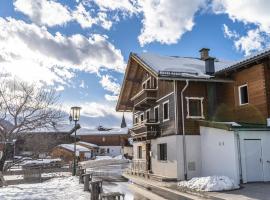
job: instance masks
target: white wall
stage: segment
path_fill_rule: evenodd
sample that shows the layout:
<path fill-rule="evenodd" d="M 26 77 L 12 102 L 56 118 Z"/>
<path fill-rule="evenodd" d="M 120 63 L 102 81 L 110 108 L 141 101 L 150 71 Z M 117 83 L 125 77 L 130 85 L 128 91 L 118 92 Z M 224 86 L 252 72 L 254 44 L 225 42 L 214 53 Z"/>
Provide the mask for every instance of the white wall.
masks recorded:
<path fill-rule="evenodd" d="M 218 175 L 223 176 L 221 175 L 227 176 L 231 178 L 238 184 L 240 179 L 239 174 L 239 160 L 237 146 L 237 139 L 233 131 L 226 131 L 226 130 L 207 127 L 200 127 L 201 139 L 201 147 L 202 171 L 201 175 L 204 176 Z"/>
<path fill-rule="evenodd" d="M 180 135 L 171 135 L 173 136 L 161 137 L 151 141 L 151 145 L 152 155 L 151 159 L 152 165 L 152 170 L 154 174 L 155 174 L 172 178 L 176 178 L 180 180 L 184 180 L 184 173 L 183 150 L 182 140 L 184 138 Z M 186 136 L 187 158 L 187 163 L 190 163 L 190 170 L 188 170 L 188 178 L 191 178 L 195 176 L 199 176 L 201 167 L 200 150 L 200 136 Z M 157 156 L 158 150 L 157 151 L 158 145 L 162 143 L 167 143 L 167 161 L 162 161 L 158 160 L 158 154 Z"/>
<path fill-rule="evenodd" d="M 137 149 L 138 151 L 138 146 L 142 146 L 142 159 L 144 159 L 145 161 L 146 157 L 146 143 L 145 141 L 143 142 L 134 142 L 133 145 L 133 158 L 134 160 L 138 160 L 138 153 Z"/>
<path fill-rule="evenodd" d="M 243 182 L 245 183 L 247 182 L 246 167 L 245 158 L 244 139 L 261 139 L 262 151 L 263 172 L 264 181 L 270 181 L 270 163 L 266 162 L 269 161 L 270 161 L 270 135 L 269 131 L 239 131 L 240 142 L 241 152 L 241 158 L 242 170 Z"/>
<path fill-rule="evenodd" d="M 105 154 L 103 155 L 110 156 L 115 156 L 122 155 L 122 146 L 99 146 L 99 152 L 101 148 L 102 150 L 102 148 L 105 149 Z M 107 153 L 107 149 L 109 148 L 110 149 L 109 153 Z"/>

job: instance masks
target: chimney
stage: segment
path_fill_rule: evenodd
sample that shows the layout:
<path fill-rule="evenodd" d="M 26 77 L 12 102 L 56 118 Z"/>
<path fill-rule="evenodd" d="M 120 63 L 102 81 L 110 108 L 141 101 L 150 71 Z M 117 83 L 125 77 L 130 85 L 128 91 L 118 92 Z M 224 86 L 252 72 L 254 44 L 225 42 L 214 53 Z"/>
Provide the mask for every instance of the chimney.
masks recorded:
<path fill-rule="evenodd" d="M 211 57 L 207 57 L 209 58 L 205 59 L 205 73 L 209 75 L 213 75 L 215 72 L 215 63 L 214 65 L 215 58 Z"/>
<path fill-rule="evenodd" d="M 201 58 L 199 59 L 203 60 L 207 60 L 205 59 L 209 58 L 209 53 L 210 49 L 208 48 L 203 48 L 199 51 L 200 53 Z"/>

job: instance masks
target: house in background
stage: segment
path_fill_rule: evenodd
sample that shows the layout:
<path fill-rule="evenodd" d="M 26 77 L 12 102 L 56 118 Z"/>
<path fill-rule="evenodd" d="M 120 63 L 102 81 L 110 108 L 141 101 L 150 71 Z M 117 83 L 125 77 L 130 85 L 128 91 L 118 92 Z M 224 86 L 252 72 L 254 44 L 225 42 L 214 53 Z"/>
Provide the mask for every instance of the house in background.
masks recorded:
<path fill-rule="evenodd" d="M 124 155 L 124 147 L 128 147 L 131 148 L 131 146 L 128 139 L 129 139 L 128 129 L 126 126 L 125 120 L 124 116 L 123 116 L 120 128 L 107 128 L 100 126 L 96 129 L 92 130 L 86 129 L 82 129 L 77 132 L 77 137 L 80 141 L 81 142 L 85 142 L 94 144 L 98 145 L 99 148 L 98 155 L 105 156 L 113 156 Z"/>
<path fill-rule="evenodd" d="M 74 158 L 74 144 L 60 144 L 53 148 L 51 152 L 51 156 L 54 158 L 60 158 L 67 163 L 72 161 Z M 79 158 L 79 161 L 83 161 L 91 159 L 93 156 L 91 149 L 88 148 L 79 144 L 76 144 L 76 156 L 80 157 Z"/>
<path fill-rule="evenodd" d="M 209 56 L 209 49 L 204 48 L 200 50 L 200 58 L 172 56 L 163 56 L 146 53 L 136 54 L 131 52 L 128 63 L 123 83 L 116 108 L 117 111 L 133 113 L 133 126 L 130 130 L 133 141 L 133 148 L 134 158 L 131 173 L 138 174 L 163 180 L 180 180 L 189 179 L 196 176 L 224 175 L 234 179 L 236 183 L 256 181 L 270 181 L 270 154 L 267 146 L 270 142 L 270 129 L 267 125 L 267 120 L 270 116 L 270 66 L 269 61 L 270 53 L 269 49 L 258 53 L 237 62 L 226 62 Z"/>

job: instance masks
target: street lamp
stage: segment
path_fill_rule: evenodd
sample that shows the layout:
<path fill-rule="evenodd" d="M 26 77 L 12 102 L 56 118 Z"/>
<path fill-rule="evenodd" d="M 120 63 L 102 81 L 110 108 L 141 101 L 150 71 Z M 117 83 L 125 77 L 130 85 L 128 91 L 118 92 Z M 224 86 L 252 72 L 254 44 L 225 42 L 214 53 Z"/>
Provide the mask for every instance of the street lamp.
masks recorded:
<path fill-rule="evenodd" d="M 71 107 L 70 114 L 69 118 L 70 122 L 73 121 L 75 122 L 75 130 L 74 145 L 74 152 L 73 167 L 72 175 L 75 176 L 76 174 L 76 132 L 77 122 L 78 122 L 80 117 L 80 113 L 81 107 L 73 106 L 75 107 Z"/>

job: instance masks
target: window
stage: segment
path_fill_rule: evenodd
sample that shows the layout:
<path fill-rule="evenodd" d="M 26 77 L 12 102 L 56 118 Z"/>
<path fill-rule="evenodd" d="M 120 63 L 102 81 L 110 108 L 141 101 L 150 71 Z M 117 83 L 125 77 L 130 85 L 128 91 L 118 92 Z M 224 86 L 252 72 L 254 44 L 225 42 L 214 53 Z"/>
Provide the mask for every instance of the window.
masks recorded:
<path fill-rule="evenodd" d="M 163 121 L 165 121 L 169 120 L 169 101 L 165 102 L 163 104 Z"/>
<path fill-rule="evenodd" d="M 134 124 L 138 124 L 138 117 L 137 114 L 134 118 Z"/>
<path fill-rule="evenodd" d="M 143 122 L 144 120 L 144 114 L 142 114 L 144 113 L 140 114 L 140 122 Z"/>
<path fill-rule="evenodd" d="M 150 118 L 150 109 L 146 111 L 146 119 L 149 123 Z"/>
<path fill-rule="evenodd" d="M 203 119 L 204 118 L 203 111 L 203 99 L 205 98 L 201 97 L 186 97 L 187 103 L 187 118 Z"/>
<path fill-rule="evenodd" d="M 110 149 L 108 147 L 107 149 L 107 154 L 111 153 L 110 152 Z"/>
<path fill-rule="evenodd" d="M 162 161 L 166 161 L 167 159 L 167 143 L 161 143 L 163 144 L 158 144 L 158 159 Z"/>
<path fill-rule="evenodd" d="M 137 149 L 137 157 L 138 159 L 142 159 L 142 146 L 138 146 Z"/>
<path fill-rule="evenodd" d="M 157 107 L 154 107 L 154 118 L 155 122 L 158 122 L 159 120 L 159 106 L 155 106 Z"/>
<path fill-rule="evenodd" d="M 239 86 L 239 103 L 240 105 L 244 105 L 249 103 L 248 98 L 248 88 L 246 83 L 245 85 Z"/>

